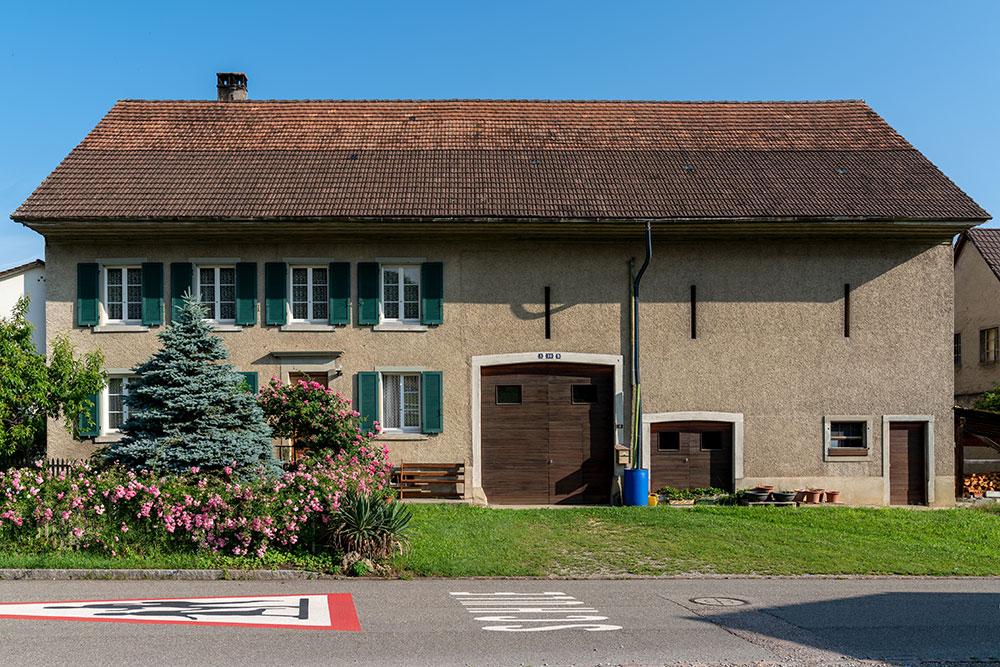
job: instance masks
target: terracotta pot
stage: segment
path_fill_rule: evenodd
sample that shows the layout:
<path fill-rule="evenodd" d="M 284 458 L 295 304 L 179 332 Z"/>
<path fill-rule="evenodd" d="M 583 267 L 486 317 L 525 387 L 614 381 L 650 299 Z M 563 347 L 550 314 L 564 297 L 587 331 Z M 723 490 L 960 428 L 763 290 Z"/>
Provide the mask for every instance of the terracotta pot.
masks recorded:
<path fill-rule="evenodd" d="M 795 489 L 794 491 L 795 495 L 794 500 L 796 502 L 804 502 L 806 497 L 806 491 L 802 489 Z"/>
<path fill-rule="evenodd" d="M 773 491 L 775 487 L 772 485 L 759 485 L 761 486 L 756 486 L 754 490 L 759 492 L 768 493 Z"/>
<path fill-rule="evenodd" d="M 833 503 L 839 502 L 838 501 L 840 493 L 839 491 L 825 491 L 826 498 L 826 502 Z"/>
<path fill-rule="evenodd" d="M 806 492 L 806 498 L 807 502 L 813 503 L 817 503 L 821 502 L 824 491 L 823 489 L 811 489 Z"/>

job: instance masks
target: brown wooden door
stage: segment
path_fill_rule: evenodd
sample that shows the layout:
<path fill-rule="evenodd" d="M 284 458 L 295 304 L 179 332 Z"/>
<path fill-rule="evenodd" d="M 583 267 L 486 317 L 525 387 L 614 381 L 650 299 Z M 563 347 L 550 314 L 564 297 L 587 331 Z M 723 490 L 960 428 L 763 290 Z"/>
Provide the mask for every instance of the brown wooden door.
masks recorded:
<path fill-rule="evenodd" d="M 908 505 L 923 504 L 927 503 L 926 490 L 926 424 L 922 422 L 906 423 L 890 423 L 889 434 L 889 470 L 890 504 L 897 505 Z"/>
<path fill-rule="evenodd" d="M 483 368 L 481 383 L 481 445 L 483 489 L 491 503 L 513 503 L 566 504 L 605 503 L 609 502 L 613 467 L 613 419 L 614 392 L 612 369 L 599 366 L 560 364 L 521 364 Z"/>
<path fill-rule="evenodd" d="M 650 477 L 651 491 L 668 486 L 680 489 L 688 489 L 713 487 L 733 491 L 732 464 L 732 424 L 720 422 L 667 422 L 651 425 L 650 460 Z"/>

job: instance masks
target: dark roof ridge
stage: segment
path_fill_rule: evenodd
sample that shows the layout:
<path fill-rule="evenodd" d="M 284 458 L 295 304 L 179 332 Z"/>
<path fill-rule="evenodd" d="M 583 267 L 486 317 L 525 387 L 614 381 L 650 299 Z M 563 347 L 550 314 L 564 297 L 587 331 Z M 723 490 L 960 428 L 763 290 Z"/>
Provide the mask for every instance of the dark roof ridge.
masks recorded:
<path fill-rule="evenodd" d="M 324 103 L 339 102 L 362 103 L 421 103 L 444 102 L 506 102 L 529 103 L 619 104 L 679 104 L 702 105 L 714 104 L 753 105 L 814 104 L 858 103 L 868 105 L 864 99 L 789 100 L 666 100 L 644 99 L 551 99 L 529 98 L 437 98 L 417 99 L 395 98 L 362 98 L 358 99 L 342 98 L 267 99 L 252 99 L 221 102 L 210 99 L 153 99 L 123 98 L 116 102 L 165 103 L 245 104 L 262 103 Z"/>

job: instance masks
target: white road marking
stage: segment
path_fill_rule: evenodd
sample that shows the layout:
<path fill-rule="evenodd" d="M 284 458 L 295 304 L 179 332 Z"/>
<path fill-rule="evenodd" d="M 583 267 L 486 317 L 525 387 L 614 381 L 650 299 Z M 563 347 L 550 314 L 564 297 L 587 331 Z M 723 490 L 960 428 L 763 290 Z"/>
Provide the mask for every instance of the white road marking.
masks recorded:
<path fill-rule="evenodd" d="M 474 620 L 495 623 L 500 622 L 504 625 L 482 625 L 483 630 L 501 632 L 537 632 L 575 629 L 589 631 L 622 630 L 621 626 L 597 623 L 592 622 L 609 620 L 607 616 L 601 616 L 596 608 L 580 606 L 586 604 L 562 592 L 526 593 L 504 592 L 450 592 L 470 614 L 491 614 L 486 616 L 475 616 Z M 555 614 L 548 618 L 533 618 L 529 616 Z M 547 625 L 524 625 L 542 622 Z"/>

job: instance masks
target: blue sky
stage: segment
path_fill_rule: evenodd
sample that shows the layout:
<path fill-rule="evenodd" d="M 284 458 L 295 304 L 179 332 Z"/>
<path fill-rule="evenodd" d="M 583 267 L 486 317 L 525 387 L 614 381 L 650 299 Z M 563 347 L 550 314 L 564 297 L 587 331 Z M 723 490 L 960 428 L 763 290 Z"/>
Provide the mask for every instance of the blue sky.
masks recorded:
<path fill-rule="evenodd" d="M 0 270 L 43 255 L 43 238 L 6 218 L 120 98 L 209 99 L 215 96 L 215 71 L 246 71 L 251 98 L 490 98 L 728 100 L 862 98 L 990 213 L 1000 214 L 1000 73 L 996 36 L 1000 21 L 1000 2 L 988 0 L 949 3 L 881 0 L 824 2 L 728 1 L 591 2 L 587 1 L 343 2 L 92 2 L 7 3 L 0 31 Z"/>

